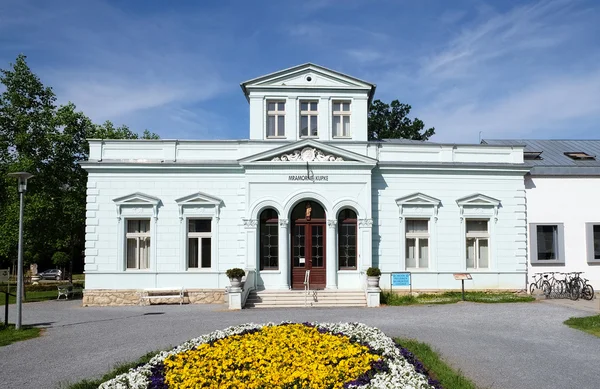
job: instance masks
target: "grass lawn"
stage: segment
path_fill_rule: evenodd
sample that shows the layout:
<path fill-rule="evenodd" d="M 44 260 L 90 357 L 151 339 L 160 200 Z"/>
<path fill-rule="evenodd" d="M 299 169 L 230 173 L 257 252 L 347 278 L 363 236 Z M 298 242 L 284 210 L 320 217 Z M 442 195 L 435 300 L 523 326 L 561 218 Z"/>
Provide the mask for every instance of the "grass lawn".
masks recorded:
<path fill-rule="evenodd" d="M 26 291 L 26 298 L 25 302 L 31 302 L 44 301 L 49 300 L 56 299 L 58 294 L 57 290 L 52 290 L 48 291 Z M 0 306 L 5 306 L 5 298 L 4 293 L 0 293 Z M 13 304 L 17 302 L 14 296 L 9 296 L 9 304 Z M 11 294 L 16 294 L 16 288 L 11 288 Z"/>
<path fill-rule="evenodd" d="M 9 324 L 8 326 L 4 326 L 4 324 L 0 324 L 0 346 L 5 346 L 15 342 L 29 339 L 34 338 L 40 336 L 41 330 L 40 328 L 31 327 L 27 326 L 23 326 L 22 329 L 18 331 L 14 329 L 14 324 Z"/>
<path fill-rule="evenodd" d="M 421 361 L 428 371 L 431 378 L 438 380 L 444 389 L 476 389 L 476 386 L 468 379 L 462 375 L 460 371 L 456 371 L 442 361 L 437 353 L 432 350 L 430 346 L 412 339 L 396 338 L 397 342 L 416 356 Z"/>
<path fill-rule="evenodd" d="M 382 291 L 381 296 L 381 304 L 396 306 L 401 305 L 430 304 L 444 304 L 455 303 L 462 300 L 462 296 L 461 292 L 448 292 L 437 294 L 421 294 L 417 296 L 409 295 L 401 295 L 387 291 Z M 486 292 L 465 292 L 465 300 L 470 302 L 491 303 L 526 302 L 536 301 L 534 297 L 527 295 L 521 295 L 509 292 L 488 293 Z"/>
<path fill-rule="evenodd" d="M 589 333 L 598 337 L 600 337 L 600 314 L 592 316 L 584 317 L 572 317 L 564 322 L 567 326 Z"/>

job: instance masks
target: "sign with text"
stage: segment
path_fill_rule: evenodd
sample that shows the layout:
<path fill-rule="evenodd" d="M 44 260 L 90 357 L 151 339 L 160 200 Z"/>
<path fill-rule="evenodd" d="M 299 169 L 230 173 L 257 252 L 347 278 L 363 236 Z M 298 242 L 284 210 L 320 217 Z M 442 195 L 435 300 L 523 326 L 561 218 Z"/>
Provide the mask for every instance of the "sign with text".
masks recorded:
<path fill-rule="evenodd" d="M 9 278 L 10 273 L 8 269 L 0 269 L 0 282 L 6 282 L 10 279 Z"/>
<path fill-rule="evenodd" d="M 400 273 L 392 273 L 391 275 L 392 279 L 391 280 L 391 285 L 394 286 L 410 286 L 411 284 L 411 276 L 410 272 L 402 272 Z"/>
<path fill-rule="evenodd" d="M 472 278 L 470 274 L 468 273 L 454 273 L 453 275 L 456 281 L 457 280 L 471 280 Z"/>
<path fill-rule="evenodd" d="M 288 181 L 312 181 L 310 182 L 319 181 L 328 181 L 329 176 L 325 175 L 289 175 L 288 177 Z"/>

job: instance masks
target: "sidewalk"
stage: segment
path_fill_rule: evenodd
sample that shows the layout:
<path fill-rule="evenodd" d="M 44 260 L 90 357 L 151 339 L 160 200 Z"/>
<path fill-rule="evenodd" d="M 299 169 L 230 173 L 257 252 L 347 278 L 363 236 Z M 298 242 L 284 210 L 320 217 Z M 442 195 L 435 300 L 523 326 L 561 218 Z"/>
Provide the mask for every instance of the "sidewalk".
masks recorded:
<path fill-rule="evenodd" d="M 546 303 L 575 309 L 593 313 L 600 314 L 600 297 L 598 293 L 593 300 L 589 301 L 581 299 L 574 301 L 567 299 L 547 299 L 542 296 L 538 297 L 538 301 Z"/>

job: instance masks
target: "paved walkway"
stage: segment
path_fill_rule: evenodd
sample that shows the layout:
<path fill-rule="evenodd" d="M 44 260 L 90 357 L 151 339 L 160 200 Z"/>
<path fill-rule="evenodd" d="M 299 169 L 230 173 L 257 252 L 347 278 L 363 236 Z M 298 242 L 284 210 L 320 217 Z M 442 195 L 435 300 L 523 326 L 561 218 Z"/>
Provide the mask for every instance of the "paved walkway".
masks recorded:
<path fill-rule="evenodd" d="M 210 331 L 245 322 L 292 321 L 357 321 L 378 327 L 391 336 L 411 337 L 432 345 L 451 365 L 460 370 L 483 389 L 598 388 L 600 373 L 600 338 L 574 330 L 561 323 L 570 316 L 585 316 L 590 313 L 556 305 L 536 302 L 527 304 L 489 304 L 461 303 L 450 305 L 369 308 L 301 309 L 259 309 L 228 312 L 223 305 L 202 305 L 129 307 L 82 308 L 79 301 L 49 301 L 24 305 L 24 323 L 46 327 L 43 337 L 0 347 L 0 388 L 55 388 L 62 383 L 100 376 L 118 362 L 135 360 L 146 352 L 177 345 L 188 339 Z"/>
<path fill-rule="evenodd" d="M 540 298 L 540 302 L 556 305 L 567 307 L 588 312 L 593 313 L 600 313 L 600 295 L 596 295 L 594 299 L 589 301 L 581 299 L 574 301 L 567 299 L 550 299 Z"/>

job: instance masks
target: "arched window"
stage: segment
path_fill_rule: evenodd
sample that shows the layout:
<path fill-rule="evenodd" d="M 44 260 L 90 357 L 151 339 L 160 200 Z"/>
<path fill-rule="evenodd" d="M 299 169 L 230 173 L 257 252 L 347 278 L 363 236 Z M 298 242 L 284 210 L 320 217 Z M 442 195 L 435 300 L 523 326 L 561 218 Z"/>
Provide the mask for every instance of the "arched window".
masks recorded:
<path fill-rule="evenodd" d="M 357 215 L 352 209 L 343 209 L 338 216 L 338 265 L 340 270 L 356 270 L 357 266 Z"/>
<path fill-rule="evenodd" d="M 270 208 L 262 211 L 260 217 L 260 270 L 278 270 L 278 212 Z"/>

